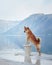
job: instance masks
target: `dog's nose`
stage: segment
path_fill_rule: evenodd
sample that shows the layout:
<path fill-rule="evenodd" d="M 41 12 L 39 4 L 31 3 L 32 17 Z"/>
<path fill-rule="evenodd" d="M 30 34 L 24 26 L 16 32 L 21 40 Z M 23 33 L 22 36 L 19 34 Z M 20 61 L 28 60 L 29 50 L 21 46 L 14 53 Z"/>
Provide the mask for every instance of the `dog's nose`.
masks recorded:
<path fill-rule="evenodd" d="M 24 32 L 25 32 L 25 31 L 24 30 Z"/>

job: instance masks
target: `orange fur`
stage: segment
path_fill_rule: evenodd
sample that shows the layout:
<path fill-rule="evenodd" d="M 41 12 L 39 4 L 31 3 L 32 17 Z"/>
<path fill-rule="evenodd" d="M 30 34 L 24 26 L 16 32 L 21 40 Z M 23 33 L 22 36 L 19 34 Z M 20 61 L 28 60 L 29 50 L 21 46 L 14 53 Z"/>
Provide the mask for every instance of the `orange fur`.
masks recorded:
<path fill-rule="evenodd" d="M 29 28 L 30 27 L 24 27 L 24 32 L 25 32 L 27 37 L 27 41 L 29 41 L 33 43 L 36 47 L 36 48 L 39 53 L 40 56 L 40 38 L 36 38 L 36 37 Z"/>

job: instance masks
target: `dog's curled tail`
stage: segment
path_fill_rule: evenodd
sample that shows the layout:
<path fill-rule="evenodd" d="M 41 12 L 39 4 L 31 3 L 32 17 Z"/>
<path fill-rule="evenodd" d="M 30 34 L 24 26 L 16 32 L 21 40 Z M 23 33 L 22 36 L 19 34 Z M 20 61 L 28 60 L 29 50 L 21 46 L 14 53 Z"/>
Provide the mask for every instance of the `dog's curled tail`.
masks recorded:
<path fill-rule="evenodd" d="M 38 38 L 38 42 L 40 42 L 40 38 Z"/>

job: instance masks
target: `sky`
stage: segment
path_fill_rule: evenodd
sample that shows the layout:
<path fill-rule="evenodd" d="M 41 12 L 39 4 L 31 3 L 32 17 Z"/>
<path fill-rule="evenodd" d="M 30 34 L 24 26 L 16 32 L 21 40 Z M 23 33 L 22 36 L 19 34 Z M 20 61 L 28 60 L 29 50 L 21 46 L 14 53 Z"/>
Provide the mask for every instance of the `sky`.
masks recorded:
<path fill-rule="evenodd" d="M 19 20 L 17 21 L 22 20 L 29 16 L 33 14 L 40 13 L 48 14 L 52 14 L 52 0 L 0 0 L 0 19 L 11 20 Z"/>

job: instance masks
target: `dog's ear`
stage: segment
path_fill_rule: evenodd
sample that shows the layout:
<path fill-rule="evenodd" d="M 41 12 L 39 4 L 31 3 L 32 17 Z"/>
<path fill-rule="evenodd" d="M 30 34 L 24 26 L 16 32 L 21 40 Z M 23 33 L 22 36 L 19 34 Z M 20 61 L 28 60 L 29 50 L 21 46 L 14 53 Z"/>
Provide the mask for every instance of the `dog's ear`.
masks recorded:
<path fill-rule="evenodd" d="M 25 29 L 25 26 L 24 27 Z"/>
<path fill-rule="evenodd" d="M 25 29 L 26 29 L 25 25 L 24 28 Z"/>
<path fill-rule="evenodd" d="M 26 28 L 29 29 L 29 27 Z"/>

